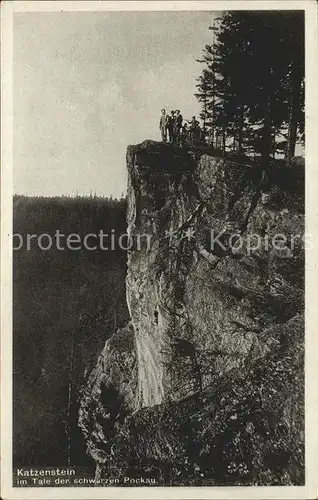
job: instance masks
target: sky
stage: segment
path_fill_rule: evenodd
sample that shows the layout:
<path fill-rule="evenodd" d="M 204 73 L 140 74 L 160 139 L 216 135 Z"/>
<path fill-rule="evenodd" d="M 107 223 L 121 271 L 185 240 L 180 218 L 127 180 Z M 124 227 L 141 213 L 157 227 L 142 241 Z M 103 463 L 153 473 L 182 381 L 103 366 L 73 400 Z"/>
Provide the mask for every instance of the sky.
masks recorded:
<path fill-rule="evenodd" d="M 200 106 L 194 96 L 196 80 L 202 69 L 196 59 L 200 57 L 205 45 L 211 42 L 211 32 L 208 28 L 219 13 L 181 11 L 177 12 L 40 12 L 14 13 L 13 67 L 14 139 L 14 192 L 19 194 L 48 196 L 93 194 L 118 197 L 125 192 L 127 181 L 125 159 L 127 146 L 148 139 L 160 140 L 159 122 L 160 108 L 179 109 L 186 119 L 199 114 Z"/>

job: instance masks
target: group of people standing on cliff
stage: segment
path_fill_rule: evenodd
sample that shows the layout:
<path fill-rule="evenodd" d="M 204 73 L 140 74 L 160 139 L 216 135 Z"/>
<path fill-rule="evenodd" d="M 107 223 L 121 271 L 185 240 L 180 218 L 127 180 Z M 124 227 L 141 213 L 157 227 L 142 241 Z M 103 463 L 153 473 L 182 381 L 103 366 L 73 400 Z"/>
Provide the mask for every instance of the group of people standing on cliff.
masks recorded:
<path fill-rule="evenodd" d="M 198 140 L 200 140 L 201 134 L 201 129 L 198 121 L 194 115 L 191 120 L 184 121 L 183 117 L 180 110 L 173 110 L 168 114 L 165 109 L 162 109 L 159 124 L 159 128 L 161 132 L 161 138 L 163 142 L 167 142 L 176 144 L 181 145 L 189 140 L 193 144 Z"/>

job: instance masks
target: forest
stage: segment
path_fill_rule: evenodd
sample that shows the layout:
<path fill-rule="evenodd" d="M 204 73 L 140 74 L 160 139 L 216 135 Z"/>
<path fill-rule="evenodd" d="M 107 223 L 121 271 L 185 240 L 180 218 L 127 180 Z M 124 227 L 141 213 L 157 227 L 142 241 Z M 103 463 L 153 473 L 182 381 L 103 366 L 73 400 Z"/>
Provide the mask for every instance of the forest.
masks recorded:
<path fill-rule="evenodd" d="M 230 149 L 238 154 L 251 155 L 259 158 L 261 164 L 266 170 L 272 159 L 283 158 L 288 165 L 295 155 L 296 143 L 303 147 L 305 142 L 304 127 L 305 116 L 304 109 L 304 11 L 226 11 L 222 17 L 216 18 L 209 28 L 212 33 L 211 43 L 205 46 L 201 58 L 197 60 L 204 67 L 197 80 L 197 90 L 195 95 L 201 104 L 201 118 L 204 130 L 208 137 L 212 146 L 225 152 Z"/>
<path fill-rule="evenodd" d="M 43 465 L 90 464 L 82 437 L 77 428 L 77 405 L 81 388 L 106 340 L 116 328 L 125 325 L 128 316 L 125 297 L 126 251 L 90 251 L 83 248 L 78 252 L 67 249 L 60 251 L 53 247 L 45 252 L 33 244 L 29 252 L 25 247 L 13 252 L 13 364 L 14 368 L 13 381 L 14 394 L 13 411 L 14 439 L 13 446 L 14 466 Z M 63 233 L 98 233 L 102 228 L 106 233 L 113 229 L 124 234 L 126 229 L 126 200 L 89 197 L 61 197 L 51 198 L 14 196 L 13 232 L 21 235 L 46 233 L 53 235 L 58 228 Z"/>

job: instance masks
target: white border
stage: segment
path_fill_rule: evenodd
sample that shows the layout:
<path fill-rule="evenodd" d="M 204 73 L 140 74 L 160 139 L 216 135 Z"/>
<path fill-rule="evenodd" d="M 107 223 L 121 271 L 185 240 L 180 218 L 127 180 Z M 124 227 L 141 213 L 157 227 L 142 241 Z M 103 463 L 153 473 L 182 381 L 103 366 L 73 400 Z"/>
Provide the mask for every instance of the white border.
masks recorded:
<path fill-rule="evenodd" d="M 2 73 L 1 92 L 1 130 L 2 148 L 1 152 L 2 170 L 1 197 L 1 355 L 1 455 L 2 459 L 1 490 L 3 499 L 85 499 L 89 498 L 104 499 L 177 499 L 312 499 L 317 498 L 317 477 L 318 470 L 316 421 L 317 423 L 317 358 L 315 332 L 318 322 L 318 309 L 316 305 L 317 287 L 316 283 L 317 267 L 315 251 L 318 246 L 318 204 L 315 203 L 318 191 L 318 149 L 315 144 L 318 112 L 317 29 L 317 5 L 314 0 L 248 1 L 117 1 L 8 1 L 3 2 L 1 8 L 1 45 L 2 49 L 1 64 Z M 12 488 L 12 417 L 11 413 L 12 397 L 12 252 L 10 244 L 12 240 L 12 133 L 13 129 L 12 76 L 12 34 L 14 12 L 68 11 L 144 11 L 201 10 L 212 11 L 237 9 L 244 10 L 294 10 L 298 9 L 305 10 L 306 68 L 306 233 L 314 236 L 315 242 L 314 249 L 306 252 L 306 455 L 306 487 L 148 487 L 114 488 L 110 487 L 80 488 Z"/>

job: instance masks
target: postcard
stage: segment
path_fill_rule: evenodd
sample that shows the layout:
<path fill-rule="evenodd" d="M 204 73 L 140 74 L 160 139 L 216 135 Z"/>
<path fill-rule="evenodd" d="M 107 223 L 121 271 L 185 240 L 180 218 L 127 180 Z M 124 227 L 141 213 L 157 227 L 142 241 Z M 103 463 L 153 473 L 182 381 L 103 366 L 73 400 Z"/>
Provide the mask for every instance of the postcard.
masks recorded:
<path fill-rule="evenodd" d="M 317 122 L 317 4 L 313 1 L 148 1 L 138 2 L 104 1 L 6 1 L 2 3 L 2 194 L 1 198 L 2 464 L 1 484 L 3 499 L 247 499 L 312 499 L 317 497 L 317 341 L 317 199 L 318 179 L 316 138 Z"/>

